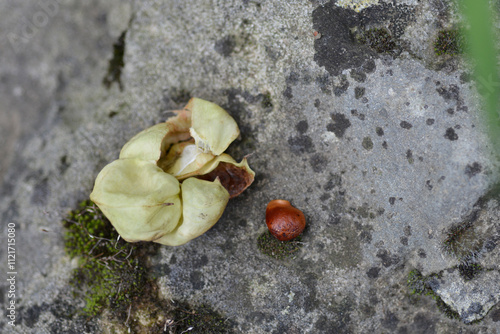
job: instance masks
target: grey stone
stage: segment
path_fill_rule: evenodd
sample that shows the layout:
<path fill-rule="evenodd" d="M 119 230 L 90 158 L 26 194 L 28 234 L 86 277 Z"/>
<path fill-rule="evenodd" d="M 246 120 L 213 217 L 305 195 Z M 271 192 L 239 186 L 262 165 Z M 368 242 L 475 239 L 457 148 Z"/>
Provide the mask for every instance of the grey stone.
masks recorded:
<path fill-rule="evenodd" d="M 482 318 L 489 312 L 492 307 L 500 301 L 500 273 L 497 271 L 487 271 L 480 273 L 475 279 L 466 282 L 459 274 L 456 269 L 451 273 L 445 271 L 442 277 L 433 279 L 430 283 L 434 292 L 447 304 L 460 315 L 460 317 L 466 324 Z"/>

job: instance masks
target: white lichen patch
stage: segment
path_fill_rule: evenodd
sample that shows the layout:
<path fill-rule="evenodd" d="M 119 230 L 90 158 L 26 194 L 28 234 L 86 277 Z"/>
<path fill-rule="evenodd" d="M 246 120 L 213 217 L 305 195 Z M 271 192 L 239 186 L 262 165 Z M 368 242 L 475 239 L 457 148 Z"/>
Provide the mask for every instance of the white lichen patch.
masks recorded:
<path fill-rule="evenodd" d="M 335 4 L 338 6 L 344 8 L 348 8 L 358 12 L 373 5 L 377 5 L 379 2 L 379 0 L 340 0 Z"/>

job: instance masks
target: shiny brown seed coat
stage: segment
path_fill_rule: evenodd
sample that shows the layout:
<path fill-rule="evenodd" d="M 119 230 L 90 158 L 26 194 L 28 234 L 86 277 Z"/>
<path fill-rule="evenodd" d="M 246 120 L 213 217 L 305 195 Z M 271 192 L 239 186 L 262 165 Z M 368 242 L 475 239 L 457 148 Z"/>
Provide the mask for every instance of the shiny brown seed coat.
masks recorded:
<path fill-rule="evenodd" d="M 266 223 L 272 235 L 281 241 L 287 241 L 297 237 L 302 233 L 305 227 L 305 217 L 302 211 L 292 206 L 289 201 L 283 200 L 274 200 L 268 203 L 266 210 Z"/>

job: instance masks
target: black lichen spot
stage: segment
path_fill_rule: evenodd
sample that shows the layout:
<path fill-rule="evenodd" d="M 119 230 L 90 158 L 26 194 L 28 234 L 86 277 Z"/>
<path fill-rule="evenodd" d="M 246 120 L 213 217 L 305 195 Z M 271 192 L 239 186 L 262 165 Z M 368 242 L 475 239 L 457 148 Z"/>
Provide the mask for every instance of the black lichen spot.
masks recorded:
<path fill-rule="evenodd" d="M 396 198 L 394 197 L 390 197 L 389 199 L 389 203 L 392 205 L 394 205 Z"/>
<path fill-rule="evenodd" d="M 362 142 L 362 146 L 367 150 L 372 150 L 373 148 L 373 143 L 370 137 L 365 137 Z"/>
<path fill-rule="evenodd" d="M 228 35 L 217 41 L 215 43 L 214 47 L 215 51 L 225 57 L 229 57 L 233 51 L 236 46 L 236 41 L 235 36 L 229 35 Z"/>
<path fill-rule="evenodd" d="M 440 87 L 436 89 L 436 90 L 440 96 L 444 98 L 446 101 L 451 100 L 458 101 L 460 98 L 460 93 L 459 89 L 457 85 L 452 84 L 448 87 L 450 88 Z"/>
<path fill-rule="evenodd" d="M 352 78 L 356 81 L 361 83 L 366 81 L 366 74 L 360 71 L 356 70 L 351 70 L 350 73 L 351 78 Z"/>
<path fill-rule="evenodd" d="M 295 71 L 291 71 L 289 75 L 286 79 L 286 83 L 289 85 L 295 85 L 299 82 L 300 76 L 300 74 L 299 73 Z"/>
<path fill-rule="evenodd" d="M 31 203 L 35 205 L 44 205 L 46 204 L 51 192 L 47 177 L 35 185 L 32 195 L 31 199 Z"/>
<path fill-rule="evenodd" d="M 382 260 L 382 264 L 384 267 L 388 267 L 398 262 L 399 262 L 399 258 L 395 255 L 391 255 L 386 249 L 381 249 L 377 252 L 376 256 Z"/>
<path fill-rule="evenodd" d="M 401 121 L 400 126 L 405 129 L 410 129 L 412 128 L 412 124 L 406 121 Z"/>
<path fill-rule="evenodd" d="M 476 175 L 482 171 L 482 167 L 480 163 L 474 162 L 472 165 L 468 164 L 465 169 L 465 174 L 470 178 Z"/>
<path fill-rule="evenodd" d="M 404 245 L 404 246 L 408 246 L 408 238 L 406 237 L 401 237 L 400 239 L 400 243 Z"/>
<path fill-rule="evenodd" d="M 342 180 L 341 176 L 334 174 L 327 182 L 323 187 L 324 190 L 326 191 L 330 191 L 332 190 L 336 187 L 341 187 L 342 181 Z"/>
<path fill-rule="evenodd" d="M 315 322 L 314 327 L 317 330 L 312 332 L 323 333 L 351 333 L 352 331 L 349 327 L 351 320 L 350 314 L 353 309 L 353 302 L 347 298 L 345 298 L 339 303 L 334 306 L 332 310 L 331 314 L 319 316 L 318 320 Z"/>
<path fill-rule="evenodd" d="M 426 120 L 426 124 L 429 125 L 429 126 L 434 124 L 435 120 L 431 118 L 429 118 Z"/>
<path fill-rule="evenodd" d="M 452 108 L 448 108 L 446 111 L 448 114 L 453 115 L 454 113 L 454 109 Z"/>
<path fill-rule="evenodd" d="M 482 303 L 476 302 L 472 302 L 468 309 L 467 310 L 463 315 L 462 313 L 462 318 L 464 318 L 464 319 L 472 315 L 478 314 L 476 315 L 483 313 L 483 305 L 480 304 Z"/>
<path fill-rule="evenodd" d="M 123 91 L 123 85 L 121 81 L 121 77 L 122 69 L 124 66 L 124 59 L 125 45 L 126 29 L 120 36 L 117 41 L 117 42 L 113 44 L 113 58 L 109 60 L 108 71 L 102 82 L 105 87 L 109 89 L 114 82 L 118 83 L 120 91 Z"/>
<path fill-rule="evenodd" d="M 351 123 L 349 120 L 344 114 L 338 113 L 334 113 L 330 115 L 334 123 L 329 123 L 327 126 L 327 130 L 334 133 L 335 134 L 337 138 L 342 138 L 347 128 L 351 127 Z"/>
<path fill-rule="evenodd" d="M 432 190 L 433 189 L 433 185 L 431 184 L 431 180 L 427 180 L 426 183 L 426 188 L 427 186 L 428 190 Z"/>
<path fill-rule="evenodd" d="M 414 163 L 414 160 L 412 151 L 409 148 L 406 153 L 406 157 L 409 163 L 412 164 Z"/>
<path fill-rule="evenodd" d="M 358 24 L 358 14 L 351 10 L 336 6 L 335 1 L 331 1 L 325 5 L 317 7 L 313 12 L 313 27 L 322 34 L 322 38 L 315 40 L 314 46 L 316 51 L 314 59 L 319 66 L 324 66 L 329 73 L 334 76 L 340 75 L 344 69 L 353 68 L 363 68 L 363 64 L 368 61 L 375 55 L 375 52 L 355 42 L 351 35 L 350 29 Z"/>
<path fill-rule="evenodd" d="M 398 325 L 399 321 L 399 320 L 395 314 L 389 311 L 387 311 L 384 318 L 381 321 L 382 326 L 392 331 L 395 331 Z"/>
<path fill-rule="evenodd" d="M 494 240 L 489 240 L 485 243 L 484 247 L 486 251 L 487 252 L 491 252 L 496 248 L 497 244 L 498 243 Z"/>
<path fill-rule="evenodd" d="M 179 105 L 180 104 L 186 104 L 192 97 L 191 93 L 187 90 L 183 88 L 178 88 L 176 87 L 172 89 L 171 90 L 168 95 L 165 96 L 165 99 L 168 104 L 168 100 L 172 100 L 175 104 Z"/>
<path fill-rule="evenodd" d="M 311 158 L 310 163 L 312 167 L 314 172 L 318 173 L 324 171 L 325 169 L 326 164 L 327 166 L 328 161 L 324 155 L 317 153 L 319 154 L 314 154 Z"/>
<path fill-rule="evenodd" d="M 472 80 L 472 78 L 471 74 L 470 74 L 466 72 L 462 72 L 460 76 L 460 80 L 461 84 L 468 83 Z"/>
<path fill-rule="evenodd" d="M 419 312 L 414 317 L 410 327 L 409 333 L 431 334 L 435 334 L 435 325 L 436 321 L 426 316 L 424 312 Z"/>
<path fill-rule="evenodd" d="M 319 199 L 323 202 L 331 198 L 331 194 L 327 193 L 325 193 L 321 195 Z"/>
<path fill-rule="evenodd" d="M 372 238 L 373 238 L 371 233 L 370 232 L 365 230 L 366 231 L 362 231 L 359 235 L 361 242 L 368 244 L 370 244 L 372 242 Z"/>
<path fill-rule="evenodd" d="M 382 144 L 382 147 L 385 149 L 389 148 L 388 147 L 388 145 L 386 141 L 385 140 Z"/>
<path fill-rule="evenodd" d="M 426 258 L 427 255 L 426 254 L 425 250 L 421 248 L 420 248 L 417 253 L 420 258 Z"/>
<path fill-rule="evenodd" d="M 339 84 L 334 86 L 333 89 L 335 96 L 340 96 L 344 93 L 346 92 L 349 87 L 349 82 L 344 74 L 340 78 L 340 82 Z"/>
<path fill-rule="evenodd" d="M 376 134 L 379 136 L 383 136 L 384 134 L 384 130 L 380 127 L 376 127 Z"/>
<path fill-rule="evenodd" d="M 331 95 L 332 93 L 331 89 L 332 87 L 332 79 L 328 73 L 323 74 L 325 75 L 321 75 L 317 77 L 315 81 L 316 83 L 324 94 Z M 287 82 L 288 84 L 288 79 Z"/>
<path fill-rule="evenodd" d="M 59 172 L 62 176 L 67 170 L 70 166 L 70 163 L 69 163 L 66 155 L 65 155 L 60 158 Z"/>
<path fill-rule="evenodd" d="M 378 277 L 379 276 L 380 268 L 376 267 L 373 267 L 369 269 L 366 274 L 367 274 L 368 277 L 373 279 Z"/>
<path fill-rule="evenodd" d="M 27 327 L 32 328 L 33 328 L 36 323 L 37 323 L 42 310 L 42 306 L 45 309 L 43 306 L 47 306 L 46 305 L 38 306 L 39 305 L 35 305 L 31 307 L 30 307 L 23 312 L 20 314 L 22 314 L 21 319 Z"/>
<path fill-rule="evenodd" d="M 202 273 L 198 271 L 195 271 L 190 274 L 190 281 L 192 285 L 194 290 L 201 290 L 205 286 L 205 282 L 204 282 Z"/>
<path fill-rule="evenodd" d="M 438 35 L 434 43 L 434 49 L 437 56 L 446 54 L 451 55 L 456 55 L 462 53 L 465 47 L 465 38 L 463 34 L 460 30 L 456 29 L 452 30 L 443 30 L 439 31 Z"/>
<path fill-rule="evenodd" d="M 450 140 L 450 141 L 454 141 L 458 139 L 458 136 L 453 128 L 452 129 L 451 127 L 446 130 L 444 137 Z"/>
<path fill-rule="evenodd" d="M 296 154 L 311 153 L 315 152 L 314 151 L 314 145 L 312 141 L 311 137 L 310 137 L 306 135 L 299 135 L 294 137 L 290 137 L 288 140 L 288 144 L 289 144 L 292 152 Z"/>
<path fill-rule="evenodd" d="M 302 120 L 296 124 L 296 129 L 300 134 L 304 134 L 308 129 L 308 122 L 306 120 Z"/>
<path fill-rule="evenodd" d="M 364 96 L 365 92 L 365 88 L 363 87 L 358 87 L 360 86 L 356 87 L 355 88 L 355 98 L 358 99 Z"/>
<path fill-rule="evenodd" d="M 315 81 L 317 85 L 318 85 L 320 89 L 324 94 L 331 95 L 332 81 L 330 76 L 327 72 L 326 74 L 318 76 Z M 347 85 L 348 87 L 348 83 L 347 81 Z M 287 82 L 288 84 L 288 79 Z"/>
<path fill-rule="evenodd" d="M 285 97 L 289 99 L 292 99 L 293 98 L 292 89 L 290 86 L 286 86 L 288 87 L 284 90 L 283 95 Z"/>

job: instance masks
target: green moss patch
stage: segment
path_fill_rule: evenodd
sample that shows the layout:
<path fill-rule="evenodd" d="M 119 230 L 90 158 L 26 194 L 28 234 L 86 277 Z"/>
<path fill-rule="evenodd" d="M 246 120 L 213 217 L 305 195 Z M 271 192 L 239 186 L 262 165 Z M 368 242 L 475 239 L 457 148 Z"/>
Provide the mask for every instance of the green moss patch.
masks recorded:
<path fill-rule="evenodd" d="M 78 266 L 74 271 L 71 283 L 75 297 L 85 300 L 85 307 L 78 313 L 88 318 L 100 316 L 104 318 L 102 331 L 112 333 L 231 333 L 233 323 L 207 306 L 193 306 L 175 301 L 161 299 L 158 294 L 158 287 L 154 279 L 149 276 L 148 258 L 157 253 L 160 246 L 154 243 L 129 243 L 121 239 L 115 229 L 95 204 L 89 200 L 80 203 L 79 209 L 70 212 L 64 222 L 66 229 L 64 236 L 65 248 L 68 255 L 78 260 Z"/>
<path fill-rule="evenodd" d="M 78 258 L 78 267 L 74 273 L 71 284 L 76 287 L 75 294 L 83 293 L 86 304 L 82 312 L 89 316 L 94 316 L 100 313 L 104 308 L 108 308 L 117 313 L 122 313 L 141 294 L 147 280 L 145 264 L 148 256 L 156 252 L 157 246 L 150 244 L 132 244 L 118 238 L 118 234 L 111 224 L 97 207 L 89 200 L 80 203 L 80 209 L 70 212 L 65 222 L 66 232 L 64 237 L 66 253 L 72 258 Z"/>
<path fill-rule="evenodd" d="M 446 55 L 455 55 L 463 53 L 465 46 L 465 41 L 464 34 L 460 30 L 456 29 L 452 30 L 443 30 L 439 31 L 438 35 L 434 43 L 434 49 L 437 56 L 448 54 Z"/>
<path fill-rule="evenodd" d="M 386 29 L 382 28 L 374 28 L 364 31 L 358 38 L 359 42 L 368 46 L 374 50 L 378 53 L 393 53 L 398 51 L 398 46 L 395 40 L 390 33 Z"/>
<path fill-rule="evenodd" d="M 456 258 L 462 263 L 467 263 L 474 262 L 483 247 L 483 241 L 477 234 L 474 229 L 473 222 L 468 220 L 467 220 L 459 224 L 452 225 L 445 233 L 445 238 L 442 244 L 442 250 L 447 254 Z"/>
<path fill-rule="evenodd" d="M 271 234 L 268 230 L 258 237 L 257 241 L 257 245 L 260 251 L 264 254 L 276 259 L 282 260 L 290 257 L 302 248 L 301 236 L 289 241 L 280 241 L 273 236 Z"/>
<path fill-rule="evenodd" d="M 412 295 L 424 295 L 429 296 L 435 300 L 437 308 L 446 316 L 451 319 L 460 319 L 459 314 L 448 305 L 437 295 L 434 292 L 430 287 L 428 283 L 429 278 L 439 275 L 424 276 L 416 269 L 409 272 L 407 280 L 407 285 Z"/>

